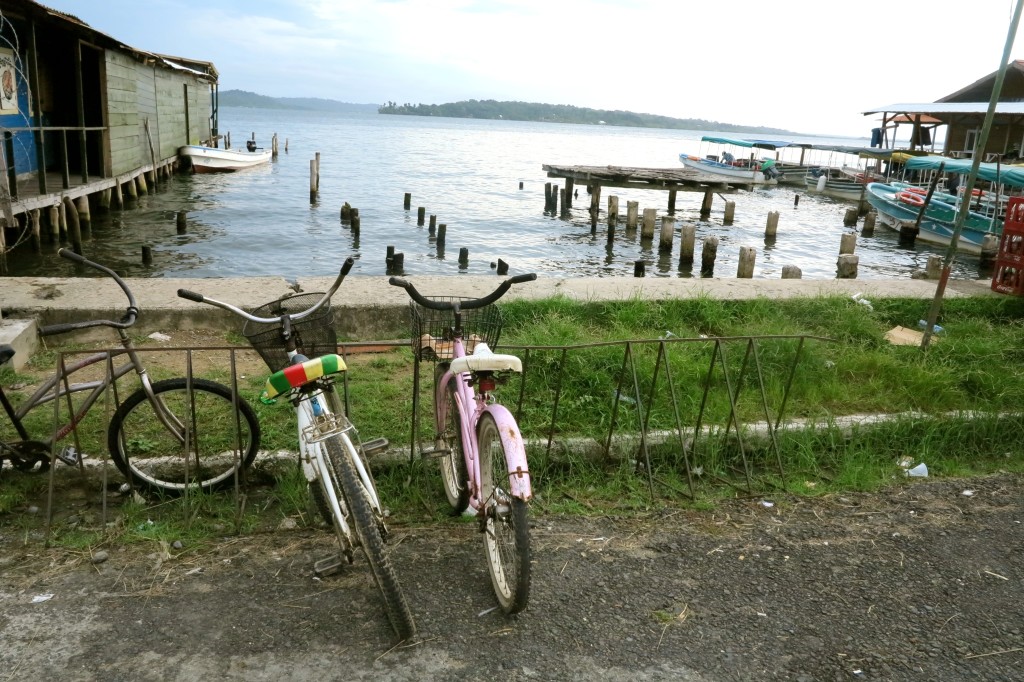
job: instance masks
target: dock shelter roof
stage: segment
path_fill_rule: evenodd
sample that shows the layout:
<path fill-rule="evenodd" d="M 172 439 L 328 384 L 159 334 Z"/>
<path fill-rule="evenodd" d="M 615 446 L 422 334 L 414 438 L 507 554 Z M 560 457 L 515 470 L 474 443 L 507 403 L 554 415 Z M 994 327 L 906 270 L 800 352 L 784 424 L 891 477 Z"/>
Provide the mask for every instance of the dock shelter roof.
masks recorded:
<path fill-rule="evenodd" d="M 973 159 L 956 159 L 932 155 L 912 158 L 906 161 L 906 169 L 911 170 L 938 170 L 941 165 L 944 172 L 966 174 L 970 173 L 973 163 Z M 978 177 L 989 182 L 1000 183 L 1016 187 L 1024 187 L 1024 166 L 989 163 L 979 163 Z"/>
<path fill-rule="evenodd" d="M 704 135 L 701 139 L 702 142 L 708 142 L 724 144 L 729 144 L 749 148 L 757 148 L 773 150 L 788 147 L 811 148 L 812 144 L 785 141 L 748 139 L 738 139 Z"/>
<path fill-rule="evenodd" d="M 985 115 L 988 110 L 989 102 L 934 102 L 930 103 L 897 103 L 874 108 L 864 111 L 864 115 L 895 113 L 905 114 L 913 116 L 918 114 L 930 116 L 944 122 L 952 116 L 968 114 Z M 1024 102 L 998 102 L 996 108 L 996 114 L 1009 115 L 1024 115 Z"/>

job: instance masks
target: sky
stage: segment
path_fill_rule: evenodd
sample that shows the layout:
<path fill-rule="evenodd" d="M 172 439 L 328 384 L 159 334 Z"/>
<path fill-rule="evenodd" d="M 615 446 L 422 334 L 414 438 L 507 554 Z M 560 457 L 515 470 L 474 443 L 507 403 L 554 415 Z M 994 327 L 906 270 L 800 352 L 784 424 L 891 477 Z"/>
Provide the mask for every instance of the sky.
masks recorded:
<path fill-rule="evenodd" d="M 930 2 L 803 0 L 149 0 L 44 0 L 43 4 L 75 16 L 101 32 L 137 49 L 213 62 L 220 74 L 220 90 L 238 89 L 276 97 L 317 97 L 356 103 L 438 104 L 471 99 L 511 100 L 628 111 L 752 126 L 768 126 L 806 134 L 868 136 L 880 119 L 862 112 L 889 104 L 932 102 L 999 70 L 1017 0 L 934 0 Z M 1024 59 L 1019 31 L 1009 56 Z"/>

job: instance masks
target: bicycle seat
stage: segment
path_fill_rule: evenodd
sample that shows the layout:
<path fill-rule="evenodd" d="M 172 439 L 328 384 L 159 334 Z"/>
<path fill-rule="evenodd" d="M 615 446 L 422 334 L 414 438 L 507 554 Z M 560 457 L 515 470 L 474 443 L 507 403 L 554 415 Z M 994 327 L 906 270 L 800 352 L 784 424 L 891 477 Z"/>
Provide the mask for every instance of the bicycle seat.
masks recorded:
<path fill-rule="evenodd" d="M 267 380 L 264 390 L 260 396 L 261 400 L 269 400 L 292 389 L 297 388 L 321 377 L 346 371 L 347 367 L 344 361 L 338 354 L 328 354 L 302 363 L 290 366 L 271 375 Z"/>
<path fill-rule="evenodd" d="M 12 345 L 6 344 L 0 344 L 0 365 L 7 363 L 15 354 L 15 350 Z"/>
<path fill-rule="evenodd" d="M 512 355 L 494 354 L 486 344 L 481 342 L 476 345 L 472 355 L 463 356 L 452 361 L 450 365 L 451 372 L 460 373 L 470 371 L 509 371 L 522 372 L 521 360 L 517 357 Z"/>

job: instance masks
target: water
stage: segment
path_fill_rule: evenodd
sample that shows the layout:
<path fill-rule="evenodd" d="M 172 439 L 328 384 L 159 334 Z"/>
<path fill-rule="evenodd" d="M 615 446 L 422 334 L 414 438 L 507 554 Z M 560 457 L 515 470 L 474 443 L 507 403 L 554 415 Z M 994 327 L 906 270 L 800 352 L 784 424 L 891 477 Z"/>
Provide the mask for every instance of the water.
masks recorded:
<path fill-rule="evenodd" d="M 231 131 L 234 146 L 241 146 L 254 132 L 259 143 L 269 145 L 272 133 L 279 133 L 281 154 L 271 165 L 230 174 L 179 175 L 138 201 L 138 207 L 93 215 L 92 229 L 84 244 L 85 255 L 133 277 L 305 276 L 334 274 L 346 256 L 356 257 L 356 274 L 383 275 L 388 245 L 404 255 L 405 274 L 487 274 L 499 258 L 509 263 L 511 274 L 530 271 L 559 276 L 633 276 L 634 262 L 643 259 L 649 276 L 691 277 L 678 268 L 678 238 L 672 255 L 660 256 L 657 243 L 646 243 L 620 225 L 610 246 L 603 221 L 592 234 L 586 189 L 578 184 L 579 196 L 568 219 L 544 214 L 544 183 L 564 183 L 545 176 L 543 164 L 680 168 L 679 153 L 704 154 L 699 140 L 703 132 L 521 122 L 226 108 L 221 110 L 221 132 Z M 773 187 L 728 196 L 737 203 L 733 226 L 721 226 L 724 203 L 717 195 L 709 221 L 698 221 L 702 194 L 678 192 L 676 222 L 697 222 L 698 273 L 701 241 L 710 234 L 720 238 L 715 276 L 735 277 L 740 246 L 756 247 L 755 278 L 778 278 L 784 265 L 800 266 L 805 278 L 834 279 L 844 215 L 851 204 L 801 192 L 796 208 L 794 188 Z M 858 238 L 859 278 L 905 278 L 943 250 L 927 245 L 899 248 L 896 234 L 879 225 L 873 238 Z M 87 274 L 54 255 L 57 245 L 47 245 L 39 256 L 22 244 L 8 257 L 8 275 L 69 276 Z M 622 216 L 628 200 L 666 212 L 668 192 L 602 188 L 602 210 L 611 194 L 619 196 Z M 319 201 L 309 204 L 309 165 L 317 152 L 321 153 Z M 359 209 L 362 230 L 357 236 L 338 218 L 343 202 Z M 955 277 L 979 277 L 977 258 L 959 257 L 954 264 Z M 428 233 L 429 215 L 447 226 L 446 248 L 440 251 Z M 763 230 L 770 210 L 780 212 L 777 240 L 766 245 Z M 811 143 L 862 146 L 865 140 L 849 138 L 802 138 Z M 177 235 L 176 214 L 188 211 L 188 234 Z M 149 267 L 141 263 L 141 246 L 151 244 L 155 261 Z M 459 249 L 468 248 L 469 264 L 459 267 Z M 417 226 L 417 208 L 426 208 L 426 226 Z M 413 196 L 410 211 L 403 207 L 406 192 Z"/>

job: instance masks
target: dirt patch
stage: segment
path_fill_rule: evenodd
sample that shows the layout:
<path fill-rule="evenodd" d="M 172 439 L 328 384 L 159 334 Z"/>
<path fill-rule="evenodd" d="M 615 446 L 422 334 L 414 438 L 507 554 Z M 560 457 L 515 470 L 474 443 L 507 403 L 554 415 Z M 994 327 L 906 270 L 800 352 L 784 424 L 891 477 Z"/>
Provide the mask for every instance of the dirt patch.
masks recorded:
<path fill-rule="evenodd" d="M 48 549 L 19 533 L 9 517 L 0 529 L 0 668 L 8 680 L 292 679 L 493 680 L 1016 680 L 1024 663 L 1024 479 L 1006 474 L 971 480 L 909 480 L 879 493 L 839 495 L 815 500 L 780 497 L 726 501 L 711 511 L 668 509 L 644 517 L 588 519 L 534 515 L 532 529 L 534 581 L 529 609 L 511 619 L 495 610 L 476 526 L 459 519 L 428 525 L 409 525 L 393 518 L 390 553 L 418 624 L 418 639 L 395 649 L 370 572 L 362 561 L 320 581 L 312 575 L 312 562 L 333 552 L 331 536 L 324 531 L 300 529 L 229 538 L 203 546 L 111 548 L 107 561 L 93 565 L 87 553 Z"/>

